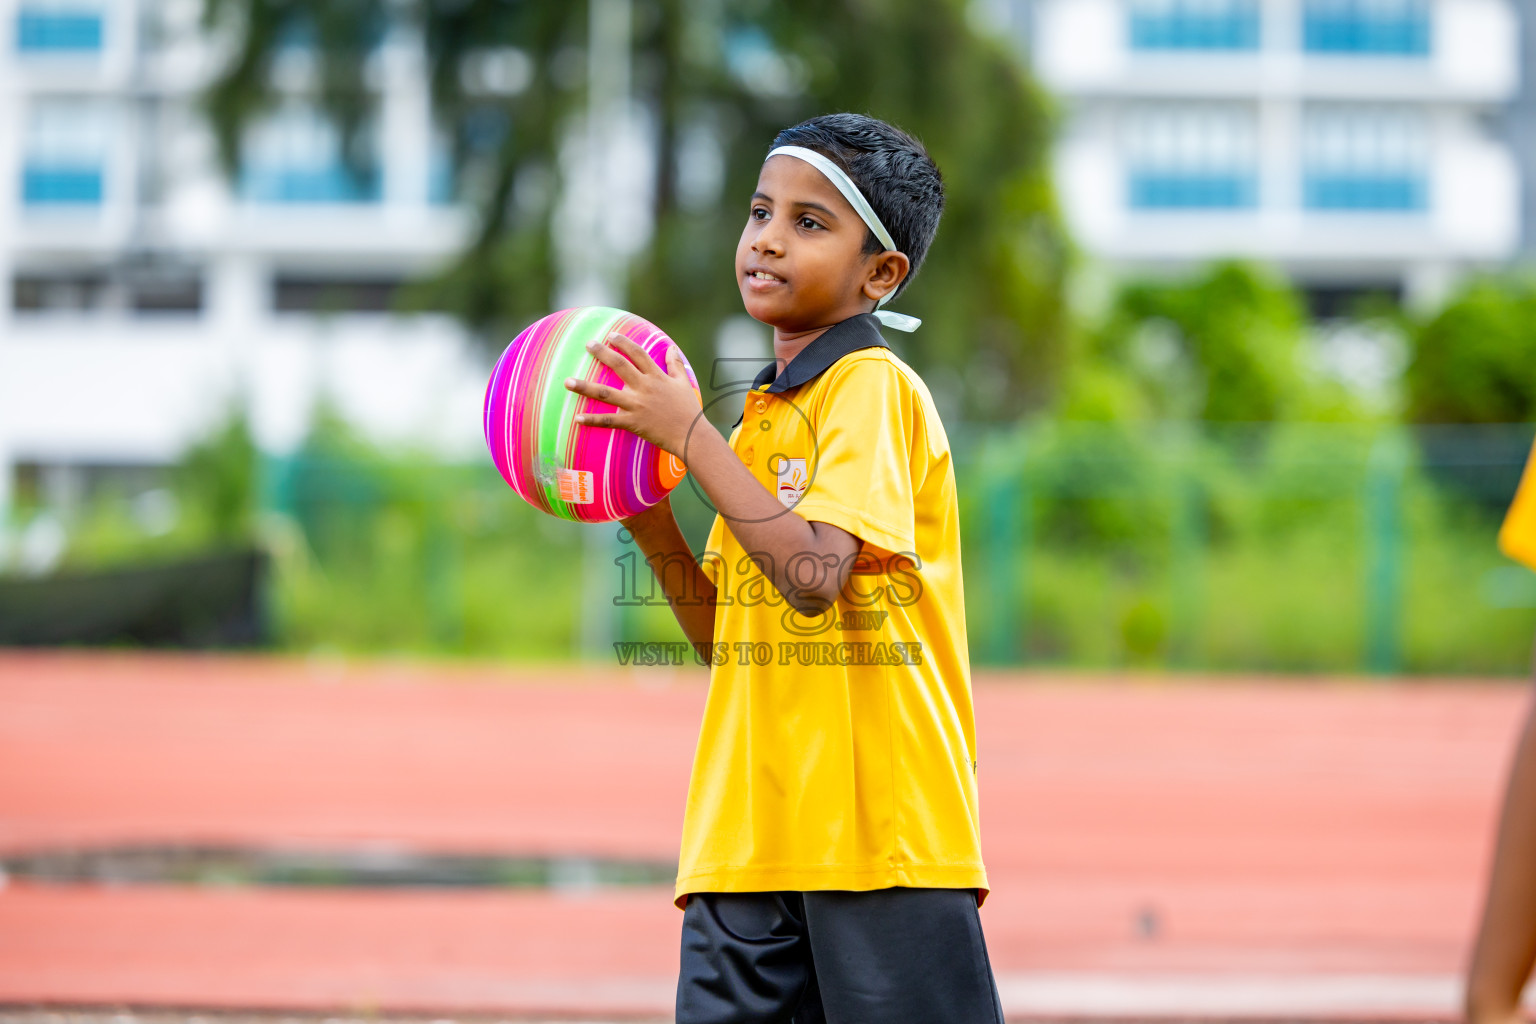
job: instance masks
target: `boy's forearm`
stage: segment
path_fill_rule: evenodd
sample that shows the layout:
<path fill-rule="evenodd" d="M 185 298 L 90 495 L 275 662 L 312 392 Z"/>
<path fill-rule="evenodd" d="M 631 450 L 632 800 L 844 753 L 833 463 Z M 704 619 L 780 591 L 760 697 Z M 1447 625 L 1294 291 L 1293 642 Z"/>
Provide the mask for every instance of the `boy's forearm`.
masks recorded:
<path fill-rule="evenodd" d="M 716 588 L 702 569 L 679 529 L 668 498 L 633 517 L 623 520 L 624 527 L 630 531 L 661 586 L 666 598 L 686 637 L 697 649 L 702 650 L 713 643 Z"/>
<path fill-rule="evenodd" d="M 1482 921 L 1468 977 L 1466 1007 L 1469 1022 L 1483 1024 L 1520 1019 L 1519 1001 L 1536 961 L 1536 707 L 1531 710 L 1512 765 L 1500 823 L 1493 866 Z"/>
<path fill-rule="evenodd" d="M 685 458 L 688 469 L 712 501 L 738 541 L 785 599 L 798 611 L 811 616 L 834 604 L 845 582 L 857 541 L 843 531 L 810 522 L 783 506 L 745 466 L 723 437 L 712 430 L 697 429 L 690 439 Z"/>

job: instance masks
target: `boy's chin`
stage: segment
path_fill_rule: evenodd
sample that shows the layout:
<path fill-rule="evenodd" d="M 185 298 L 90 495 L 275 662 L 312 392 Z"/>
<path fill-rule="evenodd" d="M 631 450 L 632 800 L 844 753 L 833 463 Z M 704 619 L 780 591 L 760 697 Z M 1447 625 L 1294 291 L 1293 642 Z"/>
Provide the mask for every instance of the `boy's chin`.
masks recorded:
<path fill-rule="evenodd" d="M 817 311 L 801 308 L 785 296 L 765 297 L 744 291 L 742 296 L 745 312 L 755 320 L 784 332 L 798 332 L 824 325 L 824 317 L 819 317 Z"/>
<path fill-rule="evenodd" d="M 745 312 L 757 321 L 773 327 L 784 327 L 792 323 L 795 319 L 793 312 L 786 310 L 777 303 L 763 301 L 760 297 L 749 294 L 742 294 Z"/>

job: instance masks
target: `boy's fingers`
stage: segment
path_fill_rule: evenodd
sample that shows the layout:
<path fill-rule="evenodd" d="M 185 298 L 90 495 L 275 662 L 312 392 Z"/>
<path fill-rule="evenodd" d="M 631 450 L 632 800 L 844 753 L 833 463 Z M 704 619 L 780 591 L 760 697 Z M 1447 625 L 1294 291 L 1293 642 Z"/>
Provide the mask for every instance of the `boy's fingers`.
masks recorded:
<path fill-rule="evenodd" d="M 636 368 L 633 363 L 618 352 L 606 340 L 588 342 L 585 347 L 595 360 L 612 369 L 620 378 L 626 387 L 634 386 L 641 378 L 641 371 Z"/>
<path fill-rule="evenodd" d="M 574 421 L 579 425 L 608 428 L 619 428 L 623 425 L 618 422 L 615 414 L 597 413 L 577 414 Z"/>
<path fill-rule="evenodd" d="M 680 351 L 674 347 L 668 347 L 666 356 L 667 364 L 667 373 L 672 377 L 686 380 L 686 373 Z"/>
<path fill-rule="evenodd" d="M 674 379 L 688 385 L 700 407 L 704 406 L 701 392 L 690 379 L 685 361 L 680 349 L 672 347 L 667 350 L 668 374 Z"/>
<path fill-rule="evenodd" d="M 615 371 L 626 386 L 632 386 L 639 382 L 641 372 L 632 362 L 608 345 L 598 342 L 589 342 L 586 348 L 595 359 Z"/>
<path fill-rule="evenodd" d="M 565 386 L 571 391 L 607 404 L 623 406 L 624 390 L 613 388 L 580 378 L 567 378 Z"/>
<path fill-rule="evenodd" d="M 686 363 L 680 349 L 675 346 L 667 348 L 668 374 L 674 379 L 689 386 L 702 409 L 703 403 L 702 394 L 689 377 Z"/>
<path fill-rule="evenodd" d="M 635 367 L 645 374 L 653 371 L 662 372 L 653 359 L 645 350 L 624 335 L 615 332 L 608 335 L 609 344 L 627 357 Z"/>

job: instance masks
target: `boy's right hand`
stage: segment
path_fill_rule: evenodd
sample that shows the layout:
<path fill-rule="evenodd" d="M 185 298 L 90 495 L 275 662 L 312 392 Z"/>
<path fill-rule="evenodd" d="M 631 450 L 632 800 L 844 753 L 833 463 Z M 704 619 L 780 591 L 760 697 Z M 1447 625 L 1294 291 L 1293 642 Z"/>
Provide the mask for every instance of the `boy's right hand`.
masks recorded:
<path fill-rule="evenodd" d="M 610 333 L 604 342 L 589 342 L 586 347 L 594 359 L 613 370 L 623 384 L 618 388 L 575 377 L 565 379 L 566 389 L 617 408 L 611 413 L 577 413 L 572 420 L 577 425 L 628 430 L 687 463 L 685 448 L 695 426 L 702 420 L 702 397 L 689 378 L 680 350 L 671 345 L 666 352 L 666 368 L 659 366 L 647 351 L 622 334 Z"/>

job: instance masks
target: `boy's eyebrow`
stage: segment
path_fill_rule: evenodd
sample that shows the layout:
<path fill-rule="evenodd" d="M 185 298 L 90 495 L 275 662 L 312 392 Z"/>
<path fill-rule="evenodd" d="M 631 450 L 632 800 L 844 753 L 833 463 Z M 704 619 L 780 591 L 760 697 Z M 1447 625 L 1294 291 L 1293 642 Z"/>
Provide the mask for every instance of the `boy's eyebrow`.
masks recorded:
<path fill-rule="evenodd" d="M 837 214 L 829 208 L 819 203 L 804 201 L 794 204 L 803 208 L 807 208 L 819 211 L 831 219 L 838 219 Z"/>
<path fill-rule="evenodd" d="M 801 201 L 793 204 L 800 207 L 812 209 L 820 212 L 832 219 L 840 219 L 834 211 L 822 204 L 810 201 Z M 755 192 L 751 198 L 755 200 L 760 199 L 773 202 L 772 197 L 762 192 Z"/>

